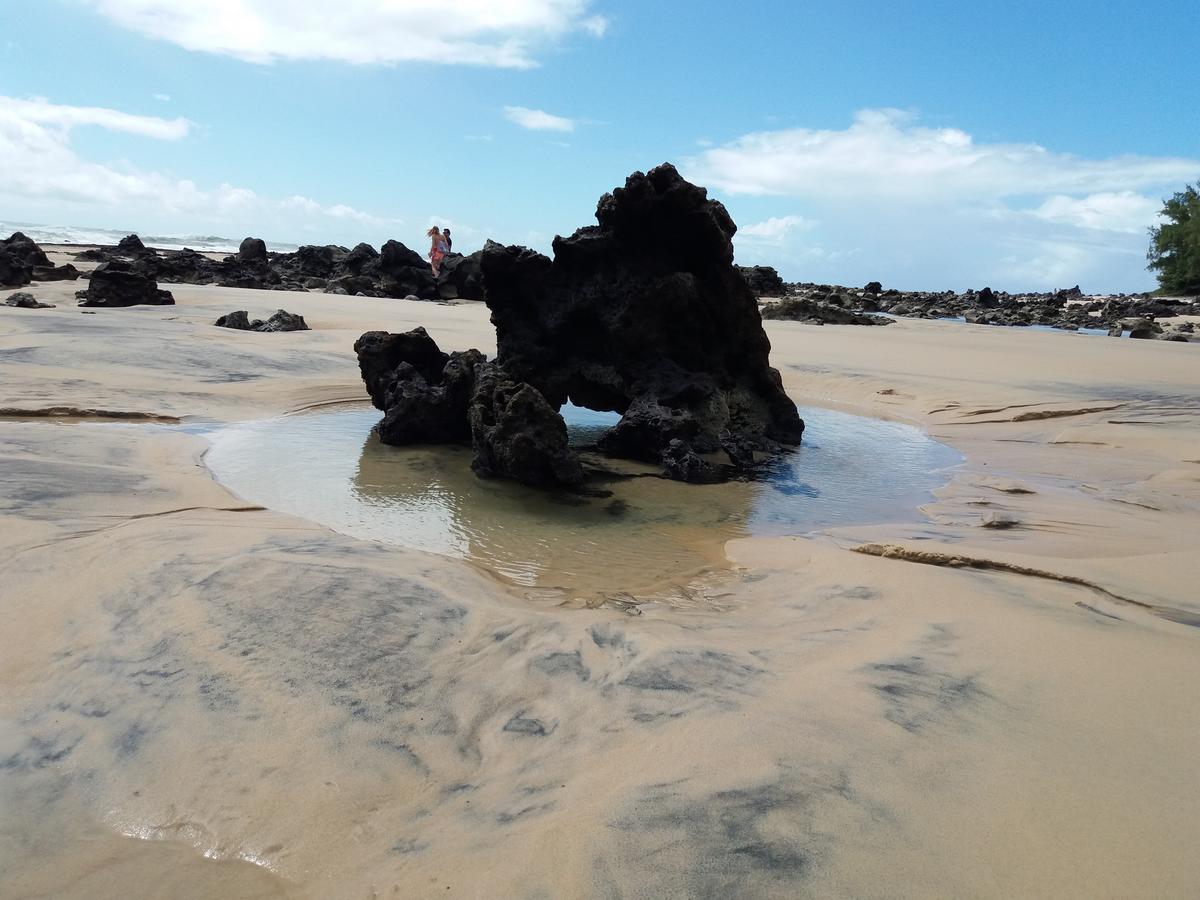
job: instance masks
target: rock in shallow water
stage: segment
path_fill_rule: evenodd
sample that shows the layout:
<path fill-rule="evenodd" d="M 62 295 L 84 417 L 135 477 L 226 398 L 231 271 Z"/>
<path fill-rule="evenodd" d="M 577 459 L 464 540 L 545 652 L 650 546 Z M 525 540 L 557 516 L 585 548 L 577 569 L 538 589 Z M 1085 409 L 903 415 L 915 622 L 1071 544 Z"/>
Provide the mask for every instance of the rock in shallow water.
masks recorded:
<path fill-rule="evenodd" d="M 371 331 L 355 342 L 361 370 L 372 400 L 385 414 L 378 431 L 386 443 L 438 442 L 456 439 L 463 403 L 462 383 L 473 383 L 467 411 L 476 472 L 542 485 L 580 486 L 583 468 L 567 445 L 565 426 L 557 411 L 568 400 L 593 409 L 621 412 L 622 419 L 598 444 L 609 455 L 662 463 L 667 476 L 685 481 L 716 481 L 755 465 L 755 452 L 776 452 L 800 441 L 804 425 L 768 359 L 770 349 L 754 295 L 733 262 L 732 236 L 737 229 L 723 206 L 681 178 L 671 165 L 663 165 L 646 174 L 638 172 L 597 204 L 598 224 L 554 240 L 554 260 L 523 247 L 487 243 L 481 257 L 483 292 L 497 330 L 499 357 L 489 364 L 474 350 L 470 359 L 445 356 L 422 328 L 400 336 Z M 718 466 L 702 457 L 725 450 L 733 466 Z"/>
<path fill-rule="evenodd" d="M 553 260 L 525 248 L 488 243 L 482 255 L 485 295 L 497 331 L 499 364 L 515 379 L 533 384 L 556 407 L 569 400 L 595 410 L 616 411 L 624 416 L 604 448 L 610 454 L 657 461 L 676 438 L 700 453 L 716 452 L 727 435 L 769 452 L 800 440 L 804 426 L 768 360 L 770 345 L 763 329 L 755 297 L 733 263 L 732 237 L 737 229 L 723 206 L 683 179 L 670 164 L 628 177 L 625 186 L 601 197 L 595 214 L 600 225 L 582 228 L 569 238 L 555 238 Z"/>
<path fill-rule="evenodd" d="M 469 411 L 473 451 L 472 469 L 482 477 L 505 477 L 536 486 L 580 487 L 585 479 L 579 458 L 569 449 L 566 425 L 558 411 L 550 405 L 539 391 L 528 384 L 514 381 L 495 363 L 485 363 L 476 370 L 477 380 Z"/>

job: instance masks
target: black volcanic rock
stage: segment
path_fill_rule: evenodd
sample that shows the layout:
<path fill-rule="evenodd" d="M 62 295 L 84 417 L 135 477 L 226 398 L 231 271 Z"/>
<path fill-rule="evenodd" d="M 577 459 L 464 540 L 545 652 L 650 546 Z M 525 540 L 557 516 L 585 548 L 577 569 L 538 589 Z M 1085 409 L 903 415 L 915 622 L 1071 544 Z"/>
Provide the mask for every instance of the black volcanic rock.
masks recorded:
<path fill-rule="evenodd" d="M 32 269 L 32 280 L 37 281 L 54 281 L 77 280 L 81 274 L 73 265 L 69 264 L 44 267 L 39 266 Z"/>
<path fill-rule="evenodd" d="M 429 263 L 418 254 L 398 241 L 389 240 L 382 246 L 379 256 L 379 268 L 385 272 L 392 272 L 398 269 L 429 267 Z"/>
<path fill-rule="evenodd" d="M 819 301 L 801 297 L 788 297 L 778 302 L 765 306 L 762 311 L 762 318 L 766 320 L 786 320 L 817 324 L 888 325 L 894 321 L 888 317 L 853 311 L 838 303 Z"/>
<path fill-rule="evenodd" d="M 15 232 L 8 238 L 0 240 L 0 286 L 19 287 L 30 283 L 34 278 L 35 270 L 52 270 L 53 266 L 47 256 L 36 243 L 21 232 Z"/>
<path fill-rule="evenodd" d="M 717 452 L 725 439 L 767 451 L 800 441 L 804 426 L 768 359 L 770 345 L 762 326 L 755 296 L 733 263 L 732 237 L 737 229 L 723 206 L 666 165 L 630 176 L 624 187 L 602 197 L 595 214 L 599 223 L 553 241 L 554 261 L 527 248 L 487 243 L 482 261 L 487 303 L 497 330 L 499 364 L 513 381 L 532 384 L 555 409 L 569 399 L 585 407 L 622 413 L 622 419 L 600 444 L 609 454 L 660 461 L 675 439 L 698 453 Z"/>
<path fill-rule="evenodd" d="M 422 327 L 395 335 L 379 331 L 364 333 L 354 345 L 364 382 L 375 406 L 386 414 L 377 429 L 383 443 L 398 445 L 434 443 L 469 443 L 471 438 L 468 410 L 475 388 L 475 370 L 486 359 L 476 350 L 452 354 L 443 353 Z"/>
<path fill-rule="evenodd" d="M 251 330 L 252 327 L 247 310 L 238 310 L 221 316 L 214 322 L 215 326 L 225 328 L 237 330 Z"/>
<path fill-rule="evenodd" d="M 481 477 L 506 477 L 536 486 L 577 488 L 583 480 L 582 468 L 567 444 L 567 432 L 562 418 L 533 387 L 514 381 L 476 350 L 445 354 L 422 327 L 405 333 L 366 332 L 355 344 L 360 370 L 374 405 L 386 413 L 376 429 L 382 442 L 394 445 L 441 443 L 469 444 L 474 450 L 472 466 Z"/>
<path fill-rule="evenodd" d="M 138 256 L 153 252 L 146 247 L 137 234 L 131 234 L 120 240 L 116 246 L 115 250 L 117 255 L 132 256 Z"/>
<path fill-rule="evenodd" d="M 381 254 L 370 245 L 365 243 L 359 243 L 342 259 L 341 266 L 344 271 L 349 274 L 358 275 L 378 261 Z"/>
<path fill-rule="evenodd" d="M 97 267 L 91 274 L 88 287 L 79 305 L 87 307 L 125 307 L 137 305 L 174 305 L 174 300 L 170 292 L 158 289 L 155 279 L 132 263 L 120 260 L 112 260 Z"/>
<path fill-rule="evenodd" d="M 12 294 L 4 301 L 4 305 L 15 308 L 36 309 L 54 308 L 54 304 L 49 304 L 38 301 L 33 295 L 27 292 L 17 292 Z"/>
<path fill-rule="evenodd" d="M 414 295 L 422 299 L 439 299 L 438 284 L 427 261 L 398 241 L 390 240 L 382 246 L 376 267 L 379 289 L 384 296 L 399 298 Z"/>
<path fill-rule="evenodd" d="M 757 297 L 768 296 L 783 296 L 786 292 L 785 285 L 775 268 L 767 266 L 737 266 L 750 289 Z"/>
<path fill-rule="evenodd" d="M 273 332 L 304 331 L 311 330 L 302 316 L 279 309 L 267 320 L 258 319 L 251 321 L 246 310 L 238 310 L 219 317 L 214 324 L 219 327 L 241 330 L 261 332 Z"/>
<path fill-rule="evenodd" d="M 251 324 L 252 330 L 263 332 L 286 332 L 311 330 L 301 315 L 290 313 L 282 309 L 278 309 L 264 323 L 257 320 Z"/>
<path fill-rule="evenodd" d="M 444 299 L 463 299 L 477 301 L 483 300 L 484 288 L 482 269 L 482 250 L 467 256 L 452 254 L 447 256 L 442 262 L 437 282 L 439 294 Z"/>
<path fill-rule="evenodd" d="M 237 256 L 240 262 L 253 264 L 258 263 L 264 264 L 269 260 L 265 241 L 257 238 L 247 237 L 240 244 Z"/>
<path fill-rule="evenodd" d="M 476 387 L 470 404 L 469 415 L 473 451 L 472 468 L 480 477 L 507 477 L 533 486 L 578 488 L 585 478 L 579 459 L 569 447 L 565 421 L 537 389 L 526 383 L 514 381 L 495 363 L 483 363 L 476 370 Z"/>

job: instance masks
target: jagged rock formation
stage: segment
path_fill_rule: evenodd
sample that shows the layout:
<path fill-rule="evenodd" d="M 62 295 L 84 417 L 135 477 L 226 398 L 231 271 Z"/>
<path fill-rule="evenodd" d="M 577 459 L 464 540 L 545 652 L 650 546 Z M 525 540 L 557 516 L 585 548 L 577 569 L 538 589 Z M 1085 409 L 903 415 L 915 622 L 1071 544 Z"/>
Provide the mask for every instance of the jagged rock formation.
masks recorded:
<path fill-rule="evenodd" d="M 484 299 L 484 286 L 481 263 L 482 259 L 482 251 L 478 251 L 468 256 L 453 254 L 447 256 L 442 262 L 438 279 L 438 294 L 445 299 L 459 298 L 467 300 L 480 301 Z"/>
<path fill-rule="evenodd" d="M 266 320 L 257 319 L 250 321 L 247 310 L 239 310 L 219 317 L 214 324 L 218 327 L 267 333 L 274 332 L 306 331 L 311 330 L 301 315 L 290 313 L 280 308 Z"/>
<path fill-rule="evenodd" d="M 72 265 L 54 266 L 41 248 L 31 239 L 21 232 L 15 232 L 8 238 L 0 240 L 0 287 L 21 287 L 33 281 L 68 280 L 78 279 L 80 273 Z"/>
<path fill-rule="evenodd" d="M 532 485 L 577 488 L 583 483 L 583 468 L 569 447 L 565 424 L 555 409 L 530 385 L 516 382 L 476 350 L 445 354 L 422 327 L 405 333 L 367 332 L 354 344 L 362 375 L 374 405 L 386 414 L 376 428 L 382 442 L 394 445 L 457 443 L 473 447 L 472 468 L 482 477 L 507 477 Z"/>
<path fill-rule="evenodd" d="M 78 305 L 86 307 L 125 307 L 137 305 L 173 305 L 175 301 L 170 292 L 158 289 L 155 279 L 133 263 L 117 259 L 101 264 L 91 274 L 88 288 L 84 291 Z"/>
<path fill-rule="evenodd" d="M 475 370 L 486 358 L 476 350 L 452 354 L 443 353 L 423 328 L 419 327 L 409 332 L 396 334 L 378 331 L 364 333 L 354 345 L 363 379 L 375 407 L 386 414 L 377 428 L 381 441 L 394 445 L 438 443 L 469 443 L 471 438 L 468 409 L 475 387 Z"/>
<path fill-rule="evenodd" d="M 537 389 L 526 383 L 513 381 L 496 363 L 484 363 L 476 368 L 476 383 L 469 409 L 471 440 L 474 453 L 471 468 L 482 477 L 505 477 L 536 486 L 580 487 L 584 479 L 583 467 L 569 446 L 566 425 L 559 413 Z"/>
<path fill-rule="evenodd" d="M 631 176 L 623 187 L 601 198 L 596 214 L 599 224 L 555 240 L 553 260 L 525 248 L 487 243 L 480 257 L 484 295 L 497 330 L 499 354 L 493 363 L 474 351 L 446 356 L 421 328 L 403 335 L 368 332 L 355 344 L 364 380 L 375 405 L 386 413 L 378 431 L 386 443 L 471 441 L 474 467 L 481 475 L 511 477 L 530 484 L 580 487 L 584 470 L 569 446 L 559 408 L 569 399 L 584 407 L 621 412 L 623 418 L 598 444 L 604 454 L 660 463 L 669 477 L 690 481 L 717 481 L 756 467 L 755 453 L 773 453 L 800 440 L 804 426 L 768 360 L 769 348 L 753 293 L 731 259 L 734 225 L 723 207 L 667 165 Z M 723 449 L 731 465 L 704 458 Z M 470 427 L 461 430 L 463 409 Z"/>
<path fill-rule="evenodd" d="M 780 297 L 786 293 L 785 285 L 775 268 L 767 266 L 737 266 L 751 291 L 758 297 Z"/>
<path fill-rule="evenodd" d="M 703 454 L 735 444 L 770 452 L 799 441 L 804 427 L 768 358 L 770 346 L 761 324 L 756 299 L 733 264 L 732 236 L 737 229 L 723 206 L 679 176 L 673 166 L 662 165 L 646 174 L 631 174 L 625 186 L 601 197 L 595 214 L 599 224 L 553 241 L 554 261 L 525 248 L 486 244 L 482 262 L 487 301 L 497 331 L 499 364 L 515 379 L 535 386 L 556 408 L 570 399 L 578 405 L 621 413 L 622 419 L 600 444 L 609 455 L 658 461 L 674 439 Z"/>

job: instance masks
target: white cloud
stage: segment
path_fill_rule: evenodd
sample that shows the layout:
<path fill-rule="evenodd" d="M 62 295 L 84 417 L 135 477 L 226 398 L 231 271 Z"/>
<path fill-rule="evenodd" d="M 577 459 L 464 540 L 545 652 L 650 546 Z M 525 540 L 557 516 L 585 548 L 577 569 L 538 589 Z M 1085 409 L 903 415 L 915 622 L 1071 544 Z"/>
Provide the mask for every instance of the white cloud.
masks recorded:
<path fill-rule="evenodd" d="M 55 129 L 61 133 L 77 126 L 96 126 L 109 130 L 163 140 L 177 140 L 187 136 L 191 124 L 184 118 L 167 119 L 130 114 L 106 108 L 56 105 L 43 98 L 20 99 L 0 96 L 0 122 L 6 122 L 11 127 L 20 124 L 29 128 Z"/>
<path fill-rule="evenodd" d="M 299 195 L 280 200 L 265 198 L 250 189 L 226 183 L 205 190 L 191 181 L 135 168 L 124 162 L 101 163 L 81 158 L 71 146 L 72 129 L 89 126 L 155 140 L 174 141 L 187 137 L 191 126 L 185 118 L 163 119 L 103 108 L 57 105 L 42 99 L 22 99 L 0 96 L 0 200 L 8 208 L 20 207 L 30 211 L 22 217 L 36 216 L 39 208 L 55 216 L 83 209 L 109 210 L 124 221 L 141 212 L 147 220 L 167 214 L 172 220 L 166 227 L 184 227 L 184 219 L 215 224 L 272 221 L 284 228 L 305 226 L 296 217 L 354 222 L 361 226 L 377 230 L 401 221 L 364 212 L 344 204 L 324 205 Z"/>
<path fill-rule="evenodd" d="M 163 102 L 170 102 L 171 96 L 167 94 L 163 93 L 156 93 L 152 96 L 157 100 Z"/>
<path fill-rule="evenodd" d="M 523 128 L 531 130 L 545 130 L 561 132 L 570 132 L 574 130 L 576 124 L 572 119 L 550 114 L 544 111 L 517 106 L 504 106 L 504 114 L 507 119 Z"/>
<path fill-rule="evenodd" d="M 817 223 L 798 215 L 791 214 L 779 217 L 771 217 L 763 221 L 739 228 L 736 237 L 742 239 L 749 239 L 770 242 L 778 242 L 797 230 L 810 230 L 816 227 Z"/>
<path fill-rule="evenodd" d="M 591 0 L 342 0 L 333 7 L 325 0 L 215 0 L 206 4 L 187 0 L 87 0 L 99 13 L 122 26 L 152 38 L 170 41 L 187 49 L 230 56 L 253 63 L 270 63 L 282 60 L 332 60 L 356 64 L 384 64 L 421 62 L 526 68 L 536 65 L 533 53 L 539 47 L 578 30 L 601 38 L 607 29 L 607 19 L 590 12 Z"/>
<path fill-rule="evenodd" d="M 1144 234 L 1147 226 L 1154 222 L 1162 206 L 1162 200 L 1130 191 L 1096 193 L 1078 199 L 1063 195 L 1053 195 L 1031 212 L 1034 216 L 1052 222 L 1074 225 L 1079 227 L 1128 233 Z"/>
<path fill-rule="evenodd" d="M 925 127 L 908 111 L 882 109 L 860 111 L 845 130 L 793 128 L 752 133 L 715 147 L 701 149 L 681 166 L 687 178 L 725 193 L 736 219 L 741 196 L 760 218 L 776 197 L 820 222 L 803 233 L 783 226 L 787 216 L 766 219 L 738 232 L 747 256 L 768 262 L 767 249 L 777 247 L 776 258 L 795 262 L 791 278 L 858 283 L 877 278 L 898 287 L 924 288 L 993 285 L 1009 289 L 1042 288 L 1088 282 L 1093 289 L 1142 290 L 1153 284 L 1144 269 L 1145 229 L 1154 223 L 1161 197 L 1200 174 L 1200 159 L 1139 155 L 1087 158 L 1028 143 L 979 142 L 962 129 Z M 855 255 L 812 254 L 812 247 L 857 247 Z"/>
<path fill-rule="evenodd" d="M 1195 178 L 1200 160 L 1130 155 L 1093 160 L 1048 150 L 1034 143 L 976 143 L 968 133 L 952 128 L 930 128 L 917 125 L 913 114 L 895 109 L 861 110 L 846 130 L 789 129 L 748 134 L 689 161 L 688 171 L 705 183 L 735 194 L 780 195 L 806 197 L 871 198 L 926 203 L 951 199 L 956 203 L 1052 193 L 1070 194 L 1129 191 Z"/>

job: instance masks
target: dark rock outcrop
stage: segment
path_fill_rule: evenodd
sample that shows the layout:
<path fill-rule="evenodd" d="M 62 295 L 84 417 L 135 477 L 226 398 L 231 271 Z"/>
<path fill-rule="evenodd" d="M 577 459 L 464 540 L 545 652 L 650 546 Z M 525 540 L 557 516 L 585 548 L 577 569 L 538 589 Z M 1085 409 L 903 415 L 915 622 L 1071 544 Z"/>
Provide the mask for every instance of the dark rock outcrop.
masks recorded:
<path fill-rule="evenodd" d="M 583 469 L 568 443 L 565 424 L 556 410 L 531 385 L 516 382 L 476 350 L 445 354 L 422 327 L 405 333 L 366 332 L 355 344 L 360 370 L 374 405 L 386 414 L 376 428 L 382 442 L 394 445 L 456 443 L 473 447 L 472 468 L 482 477 L 505 477 L 535 486 L 577 488 L 583 483 Z"/>
<path fill-rule="evenodd" d="M 659 462 L 675 439 L 700 454 L 718 452 L 727 440 L 768 452 L 799 442 L 804 426 L 768 359 L 770 346 L 761 322 L 755 297 L 733 263 L 732 237 L 737 229 L 724 207 L 680 177 L 672 165 L 662 165 L 646 174 L 634 173 L 622 188 L 601 197 L 595 214 L 599 223 L 553 241 L 554 260 L 522 247 L 486 244 L 482 260 L 486 299 L 497 331 L 499 364 L 514 381 L 532 384 L 555 409 L 570 399 L 581 406 L 621 413 L 623 418 L 600 443 L 604 453 Z"/>
<path fill-rule="evenodd" d="M 34 278 L 34 270 L 52 270 L 53 266 L 40 247 L 31 239 L 21 232 L 15 232 L 10 237 L 0 240 L 0 287 L 20 287 L 30 283 Z"/>
<path fill-rule="evenodd" d="M 77 280 L 81 274 L 77 268 L 69 263 L 60 266 L 34 267 L 31 274 L 33 282 Z"/>
<path fill-rule="evenodd" d="M 799 297 L 790 297 L 762 308 L 762 318 L 769 320 L 787 320 L 815 324 L 886 325 L 891 324 L 894 320 L 884 316 L 853 311 L 838 303 L 826 301 L 820 301 Z"/>
<path fill-rule="evenodd" d="M 833 285 L 808 283 L 788 284 L 788 298 L 821 305 L 836 305 L 857 313 L 888 312 L 895 316 L 931 319 L 961 319 L 972 324 L 1012 327 L 1043 326 L 1072 330 L 1083 328 L 1102 330 L 1119 336 L 1122 332 L 1120 321 L 1130 318 L 1168 319 L 1190 314 L 1200 314 L 1200 299 L 1160 298 L 1142 294 L 1088 296 L 1078 286 L 1048 293 L 1011 293 L 985 288 L 978 291 L 904 292 L 892 289 L 881 292 L 871 290 L 880 284 L 872 281 L 862 291 Z"/>
<path fill-rule="evenodd" d="M 386 414 L 377 429 L 383 443 L 397 445 L 436 443 L 470 443 L 471 437 L 468 409 L 475 390 L 475 369 L 486 360 L 477 350 L 451 354 L 443 353 L 423 327 L 404 333 L 366 332 L 354 345 L 363 379 L 375 407 Z"/>
<path fill-rule="evenodd" d="M 751 291 L 758 297 L 769 296 L 774 297 L 783 296 L 786 292 L 785 285 L 775 268 L 767 266 L 737 266 Z"/>
<path fill-rule="evenodd" d="M 265 264 L 268 260 L 268 255 L 266 245 L 262 239 L 247 237 L 240 244 L 237 257 L 240 262 L 247 264 Z"/>
<path fill-rule="evenodd" d="M 483 477 L 509 477 L 533 485 L 581 488 L 585 475 L 558 410 L 569 399 L 584 407 L 621 412 L 621 420 L 596 445 L 605 454 L 660 463 L 666 476 L 692 482 L 717 481 L 757 467 L 755 453 L 773 453 L 800 440 L 804 426 L 768 361 L 769 347 L 754 295 L 732 258 L 734 225 L 723 207 L 667 165 L 631 176 L 623 187 L 601 198 L 596 215 L 599 224 L 554 241 L 554 261 L 526 248 L 487 243 L 480 258 L 483 294 L 497 329 L 499 356 L 491 363 L 476 351 L 445 355 L 422 328 L 403 334 L 366 332 L 355 345 L 363 378 L 375 406 L 386 413 L 377 430 L 386 444 L 471 442 L 474 470 Z M 731 465 L 717 464 L 705 456 L 724 451 Z M 458 266 L 473 265 L 468 256 Z"/>
<path fill-rule="evenodd" d="M 398 241 L 388 241 L 379 252 L 367 244 L 360 244 L 350 250 L 338 245 L 307 245 L 299 247 L 294 253 L 269 253 L 263 240 L 256 238 L 244 238 L 237 253 L 218 260 L 191 249 L 158 252 L 144 247 L 134 235 L 114 248 L 98 248 L 75 254 L 77 260 L 104 262 L 116 260 L 133 261 L 146 274 L 160 281 L 172 283 L 207 284 L 265 290 L 295 290 L 320 289 L 329 293 L 398 298 L 412 295 L 425 300 L 438 300 L 443 294 L 426 261 Z M 471 281 L 469 268 L 455 279 L 453 290 L 472 291 L 479 278 Z"/>
<path fill-rule="evenodd" d="M 112 260 L 97 267 L 91 274 L 88 287 L 79 305 L 87 307 L 125 307 L 137 305 L 174 305 L 174 299 L 170 292 L 158 289 L 155 279 L 133 263 L 120 260 Z"/>
<path fill-rule="evenodd" d="M 116 246 L 115 250 L 117 255 L 130 256 L 135 257 L 155 252 L 146 247 L 137 234 L 131 234 L 120 240 Z"/>
<path fill-rule="evenodd" d="M 479 301 L 484 300 L 484 286 L 482 270 L 482 251 L 478 251 L 468 256 L 453 254 L 447 256 L 442 262 L 437 283 L 439 295 L 444 299 L 461 299 Z"/>
<path fill-rule="evenodd" d="M 219 328 L 232 328 L 238 331 L 261 331 L 265 332 L 282 331 L 311 331 L 303 316 L 288 312 L 286 309 L 277 309 L 270 319 L 256 319 L 250 322 L 250 314 L 243 309 L 239 309 L 221 316 L 214 324 Z"/>
<path fill-rule="evenodd" d="M 476 368 L 476 384 L 469 411 L 469 418 L 473 451 L 472 468 L 480 477 L 506 477 L 534 486 L 579 488 L 585 476 L 579 459 L 569 447 L 566 425 L 558 412 L 537 389 L 526 383 L 513 381 L 496 363 L 484 363 Z"/>
<path fill-rule="evenodd" d="M 27 292 L 16 292 L 9 296 L 5 301 L 5 305 L 9 307 L 29 309 L 35 309 L 54 308 L 54 304 L 49 304 L 40 302 L 31 294 Z"/>

